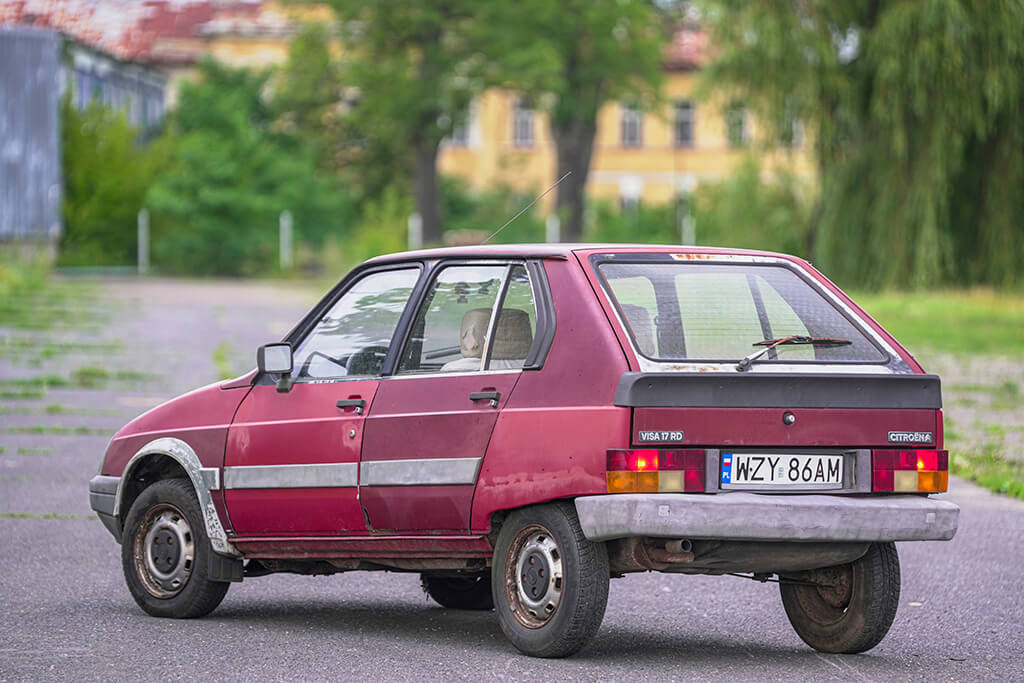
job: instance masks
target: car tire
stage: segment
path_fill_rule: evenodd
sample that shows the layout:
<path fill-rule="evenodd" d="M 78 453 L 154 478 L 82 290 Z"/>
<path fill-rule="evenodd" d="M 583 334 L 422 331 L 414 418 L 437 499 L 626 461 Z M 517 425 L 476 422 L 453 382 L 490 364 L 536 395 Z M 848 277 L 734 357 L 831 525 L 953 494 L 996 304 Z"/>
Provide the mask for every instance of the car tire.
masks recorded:
<path fill-rule="evenodd" d="M 807 645 L 821 652 L 854 654 L 869 650 L 877 645 L 889 631 L 897 611 L 900 593 L 900 571 L 898 555 L 894 543 L 873 543 L 864 556 L 848 564 L 816 570 L 810 573 L 810 580 L 821 585 L 808 585 L 804 582 L 780 582 L 780 589 L 783 605 L 790 622 L 796 632 Z"/>
<path fill-rule="evenodd" d="M 203 616 L 214 610 L 223 600 L 230 585 L 226 582 L 213 581 L 208 578 L 209 554 L 213 552 L 208 539 L 198 501 L 190 482 L 185 479 L 168 479 L 156 482 L 142 491 L 129 510 L 122 535 L 122 566 L 130 593 L 140 607 L 150 615 L 171 618 L 194 618 Z"/>
<path fill-rule="evenodd" d="M 569 656 L 578 651 L 592 639 L 601 625 L 607 602 L 610 575 L 606 545 L 586 539 L 582 532 L 574 505 L 565 501 L 522 509 L 511 514 L 501 526 L 495 549 L 492 570 L 493 600 L 502 630 L 516 648 L 527 655 L 550 658 Z"/>
<path fill-rule="evenodd" d="M 491 587 L 491 576 L 487 574 L 465 577 L 435 576 L 427 574 L 421 574 L 421 586 L 425 593 L 441 606 L 452 609 L 471 610 L 491 610 L 494 606 Z"/>

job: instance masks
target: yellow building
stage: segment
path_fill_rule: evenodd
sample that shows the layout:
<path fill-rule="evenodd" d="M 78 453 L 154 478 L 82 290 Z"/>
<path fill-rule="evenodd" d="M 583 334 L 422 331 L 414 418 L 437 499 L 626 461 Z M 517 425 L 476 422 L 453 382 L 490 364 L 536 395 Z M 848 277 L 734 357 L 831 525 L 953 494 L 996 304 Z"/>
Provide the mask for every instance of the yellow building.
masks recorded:
<path fill-rule="evenodd" d="M 699 183 L 724 178 L 748 153 L 757 140 L 757 127 L 751 116 L 741 110 L 726 111 L 720 104 L 696 100 L 694 94 L 699 73 L 692 69 L 667 71 L 663 85 L 664 106 L 658 111 L 641 111 L 621 102 L 609 102 L 599 113 L 597 134 L 587 185 L 588 197 L 619 201 L 624 207 L 639 201 L 654 203 L 670 202 L 682 194 L 690 194 Z M 539 192 L 556 180 L 556 154 L 545 114 L 533 110 L 520 94 L 504 90 L 489 90 L 473 105 L 467 125 L 445 144 L 439 163 L 442 172 L 465 179 L 472 188 L 482 189 L 499 185 L 527 192 Z M 797 127 L 793 146 L 762 152 L 766 170 L 782 165 L 809 179 L 814 175 L 812 160 Z"/>

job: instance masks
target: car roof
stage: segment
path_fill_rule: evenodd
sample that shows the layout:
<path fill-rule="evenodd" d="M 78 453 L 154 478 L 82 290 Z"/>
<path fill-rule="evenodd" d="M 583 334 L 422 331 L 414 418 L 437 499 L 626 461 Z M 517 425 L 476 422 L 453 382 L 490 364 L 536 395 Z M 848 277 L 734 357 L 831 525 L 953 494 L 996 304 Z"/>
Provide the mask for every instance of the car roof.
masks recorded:
<path fill-rule="evenodd" d="M 508 258 L 512 257 L 566 260 L 573 253 L 668 253 L 691 254 L 730 254 L 784 258 L 797 261 L 793 256 L 781 253 L 733 248 L 671 245 L 603 243 L 536 243 L 532 244 L 504 244 L 445 247 L 393 253 L 376 257 L 366 262 L 372 264 L 413 260 L 432 260 L 444 258 Z"/>

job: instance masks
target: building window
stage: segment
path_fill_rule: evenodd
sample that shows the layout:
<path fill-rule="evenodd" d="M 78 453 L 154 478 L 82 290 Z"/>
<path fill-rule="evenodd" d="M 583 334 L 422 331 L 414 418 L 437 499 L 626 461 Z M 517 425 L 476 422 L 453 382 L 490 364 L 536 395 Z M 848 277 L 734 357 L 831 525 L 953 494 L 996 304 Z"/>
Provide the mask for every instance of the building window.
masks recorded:
<path fill-rule="evenodd" d="M 515 147 L 532 147 L 534 143 L 534 111 L 531 100 L 525 97 L 517 97 L 513 105 L 513 143 Z"/>
<path fill-rule="evenodd" d="M 746 118 L 746 112 L 742 105 L 734 104 L 727 109 L 726 114 L 727 138 L 730 147 L 740 147 L 746 144 L 748 140 L 748 135 Z"/>
<path fill-rule="evenodd" d="M 693 102 L 690 100 L 682 100 L 675 103 L 674 138 L 675 147 L 694 147 L 694 133 L 695 111 Z"/>
<path fill-rule="evenodd" d="M 623 104 L 622 108 L 621 131 L 621 145 L 624 147 L 640 147 L 643 143 L 643 132 L 642 128 L 643 120 L 643 113 L 637 105 Z"/>
<path fill-rule="evenodd" d="M 800 147 L 803 142 L 803 125 L 801 121 L 790 114 L 786 114 L 780 126 L 780 141 L 783 146 L 789 148 L 793 148 Z"/>

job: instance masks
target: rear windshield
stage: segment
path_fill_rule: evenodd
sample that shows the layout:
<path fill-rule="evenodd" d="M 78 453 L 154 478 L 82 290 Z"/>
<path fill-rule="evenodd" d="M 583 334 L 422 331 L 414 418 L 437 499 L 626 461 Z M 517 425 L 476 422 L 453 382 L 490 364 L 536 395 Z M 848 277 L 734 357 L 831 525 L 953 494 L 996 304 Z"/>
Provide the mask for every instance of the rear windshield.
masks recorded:
<path fill-rule="evenodd" d="M 603 263 L 599 267 L 637 349 L 643 355 L 654 360 L 735 361 L 761 348 L 756 342 L 796 335 L 849 340 L 849 345 L 780 345 L 760 358 L 760 362 L 883 362 L 888 357 L 813 287 L 786 267 L 768 265 L 649 262 L 645 263 Z"/>

